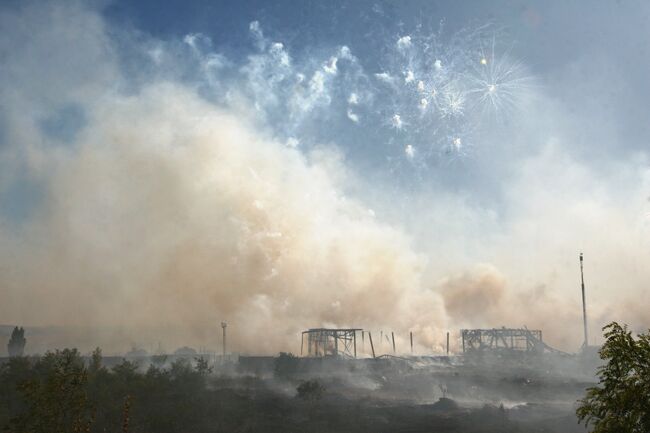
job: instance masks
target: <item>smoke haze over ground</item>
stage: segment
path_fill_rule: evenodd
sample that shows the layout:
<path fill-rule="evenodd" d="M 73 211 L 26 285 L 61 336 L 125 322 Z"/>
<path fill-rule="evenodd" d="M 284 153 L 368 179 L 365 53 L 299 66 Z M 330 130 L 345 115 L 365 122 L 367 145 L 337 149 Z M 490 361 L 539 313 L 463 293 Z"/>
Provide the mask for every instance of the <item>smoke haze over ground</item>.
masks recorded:
<path fill-rule="evenodd" d="M 211 34 L 200 19 L 163 33 L 137 21 L 121 19 L 131 9 L 122 3 L 10 2 L 0 8 L 0 323 L 86 329 L 107 352 L 125 350 L 131 344 L 217 346 L 219 321 L 228 321 L 233 350 L 260 353 L 298 350 L 299 332 L 310 327 L 330 326 L 395 331 L 401 350 L 413 330 L 419 352 L 441 350 L 446 331 L 466 327 L 526 326 L 543 330 L 548 344 L 572 351 L 582 343 L 578 251 L 585 252 L 591 332 L 612 320 L 627 322 L 635 329 L 648 329 L 646 285 L 650 274 L 650 167 L 648 158 L 647 85 L 625 66 L 630 58 L 648 67 L 644 53 L 617 49 L 616 40 L 647 40 L 646 27 L 620 26 L 619 21 L 639 22 L 650 10 L 643 2 L 612 7 L 600 2 L 581 22 L 568 24 L 563 17 L 581 12 L 560 2 L 534 8 L 504 1 L 486 21 L 483 5 L 474 11 L 451 9 L 448 23 L 444 8 L 403 10 L 388 3 L 361 3 L 317 20 L 318 6 L 302 18 L 316 27 L 312 34 L 271 9 L 260 8 L 257 15 L 236 14 L 231 25 L 223 24 Z M 572 26 L 605 29 L 596 42 L 564 46 L 569 34 L 552 32 Z M 365 41 L 348 37 L 355 17 L 360 17 Z M 336 37 L 320 38 L 320 25 L 347 28 Z"/>

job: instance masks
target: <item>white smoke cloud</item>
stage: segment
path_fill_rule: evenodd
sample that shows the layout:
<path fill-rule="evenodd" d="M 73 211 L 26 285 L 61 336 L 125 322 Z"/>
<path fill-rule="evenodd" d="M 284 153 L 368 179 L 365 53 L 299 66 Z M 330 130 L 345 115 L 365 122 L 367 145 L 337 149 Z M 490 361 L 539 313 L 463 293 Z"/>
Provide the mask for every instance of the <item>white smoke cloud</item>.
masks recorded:
<path fill-rule="evenodd" d="M 397 40 L 397 47 L 402 50 L 408 49 L 411 45 L 411 37 L 408 35 L 401 37 Z"/>
<path fill-rule="evenodd" d="M 89 345 L 102 344 L 110 351 L 145 343 L 215 345 L 215 323 L 228 320 L 235 350 L 262 352 L 297 349 L 299 330 L 325 324 L 395 330 L 400 341 L 413 330 L 423 351 L 438 347 L 446 330 L 466 326 L 524 326 L 542 328 L 552 343 L 569 349 L 580 344 L 579 299 L 576 292 L 577 250 L 586 251 L 592 334 L 607 320 L 620 318 L 641 327 L 649 318 L 642 308 L 650 247 L 648 155 L 641 153 L 609 170 L 599 171 L 564 151 L 577 133 L 560 119 L 563 107 L 549 98 L 539 97 L 535 109 L 522 109 L 498 146 L 478 148 L 473 157 L 486 159 L 490 164 L 457 164 L 446 152 L 459 154 L 472 143 L 504 136 L 484 127 L 480 94 L 463 77 L 482 65 L 459 47 L 443 50 L 438 40 L 430 40 L 432 55 L 421 57 L 421 38 L 389 38 L 386 44 L 400 52 L 374 74 L 366 72 L 346 45 L 306 58 L 295 57 L 284 43 L 266 38 L 258 21 L 248 26 L 256 50 L 242 61 L 213 52 L 210 38 L 193 32 L 180 41 L 133 41 L 133 47 L 150 60 L 135 84 L 121 70 L 118 51 L 100 14 L 79 4 L 28 5 L 0 14 L 0 27 L 8 30 L 0 45 L 5 66 L 0 71 L 4 146 L 0 148 L 0 195 L 24 177 L 41 187 L 29 216 L 18 223 L 0 213 L 1 318 L 15 323 L 83 325 L 111 329 Z M 390 161 L 391 181 L 404 160 L 407 174 L 433 169 L 427 161 L 443 161 L 435 172 L 455 171 L 454 182 L 491 180 L 480 171 L 489 170 L 502 175 L 501 195 L 476 202 L 456 183 L 449 187 L 425 177 L 422 190 L 392 192 L 385 184 L 371 185 L 337 146 L 319 138 L 314 121 L 345 136 L 336 114 L 352 128 L 387 135 L 386 144 L 371 142 L 380 160 Z M 81 107 L 83 122 L 63 147 L 40 125 L 70 104 Z"/>
<path fill-rule="evenodd" d="M 3 302 L 0 314 L 9 321 L 42 325 L 48 324 L 119 328 L 136 340 L 150 338 L 147 329 L 174 330 L 156 337 L 177 343 L 211 344 L 214 322 L 230 320 L 235 349 L 268 352 L 291 349 L 299 330 L 332 322 L 341 326 L 394 327 L 403 331 L 422 321 L 428 330 L 445 320 L 438 296 L 421 285 L 422 259 L 410 249 L 406 235 L 372 218 L 360 202 L 346 196 L 338 173 L 346 172 L 338 156 L 330 151 L 313 151 L 307 156 L 270 138 L 237 116 L 208 104 L 185 85 L 152 81 L 129 96 L 106 86 L 99 98 L 79 98 L 88 120 L 75 139 L 71 151 L 60 153 L 35 126 L 29 129 L 44 145 L 36 150 L 44 196 L 31 217 L 18 231 L 2 232 L 2 262 L 13 271 L 2 275 Z M 246 73 L 252 86 L 266 85 L 268 104 L 273 104 L 275 86 L 292 75 L 289 58 L 280 44 L 268 44 L 269 54 L 253 59 Z M 304 98 L 305 109 L 327 94 L 325 74 L 316 70 L 307 84 L 310 96 Z M 260 76 L 268 68 L 271 61 L 274 73 L 264 83 Z M 18 152 L 29 143 L 18 139 L 12 144 Z M 22 54 L 12 52 L 14 66 L 23 61 Z M 276 330 L 261 343 L 259 336 L 271 328 Z M 196 35 L 184 39 L 194 50 Z M 95 19 L 92 13 L 74 20 Z"/>

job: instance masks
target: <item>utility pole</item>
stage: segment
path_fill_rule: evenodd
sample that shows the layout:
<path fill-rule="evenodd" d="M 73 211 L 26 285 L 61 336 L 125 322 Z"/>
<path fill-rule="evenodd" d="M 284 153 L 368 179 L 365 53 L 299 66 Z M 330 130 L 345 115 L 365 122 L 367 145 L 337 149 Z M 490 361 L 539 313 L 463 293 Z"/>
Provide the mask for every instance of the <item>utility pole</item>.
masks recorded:
<path fill-rule="evenodd" d="M 583 262 L 583 253 L 581 252 L 579 256 L 580 264 L 581 278 L 582 300 L 583 314 L 584 336 L 584 340 L 583 347 L 586 349 L 588 345 L 588 336 L 587 315 L 586 310 L 585 287 L 584 279 Z"/>
<path fill-rule="evenodd" d="M 221 322 L 222 332 L 223 332 L 222 349 L 222 353 L 225 361 L 226 349 L 226 333 L 227 323 L 225 322 Z"/>

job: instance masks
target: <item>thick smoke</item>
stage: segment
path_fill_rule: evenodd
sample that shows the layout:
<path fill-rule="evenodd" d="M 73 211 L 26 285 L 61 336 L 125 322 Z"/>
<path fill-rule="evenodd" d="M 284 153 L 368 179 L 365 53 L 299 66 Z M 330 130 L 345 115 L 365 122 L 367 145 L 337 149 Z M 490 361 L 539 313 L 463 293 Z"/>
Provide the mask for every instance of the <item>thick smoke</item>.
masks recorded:
<path fill-rule="evenodd" d="M 614 167 L 588 167 L 562 149 L 579 133 L 549 113 L 562 112 L 561 103 L 543 95 L 515 125 L 507 125 L 508 141 L 483 167 L 472 161 L 467 169 L 502 170 L 501 193 L 477 203 L 444 182 L 409 192 L 407 201 L 382 184 L 368 185 L 362 172 L 335 143 L 315 141 L 316 118 L 330 125 L 344 120 L 346 128 L 375 129 L 366 119 L 375 115 L 387 120 L 383 127 L 399 139 L 395 144 L 402 161 L 393 165 L 409 171 L 418 145 L 404 152 L 405 132 L 389 124 L 404 94 L 393 97 L 387 109 L 373 109 L 383 101 L 373 93 L 381 86 L 347 47 L 338 47 L 322 58 L 293 59 L 283 45 L 265 38 L 258 22 L 249 26 L 257 51 L 242 67 L 211 51 L 210 40 L 200 35 L 187 35 L 182 43 L 139 38 L 108 26 L 97 12 L 75 4 L 51 4 L 7 9 L 0 16 L 0 53 L 5 66 L 0 69 L 0 198 L 7 211 L 0 214 L 0 318 L 7 323 L 68 326 L 70 339 L 56 344 L 103 345 L 108 352 L 127 350 L 131 344 L 153 347 L 159 340 L 168 349 L 184 344 L 216 348 L 220 321 L 228 321 L 231 350 L 264 353 L 299 350 L 300 331 L 313 326 L 351 326 L 396 333 L 399 348 L 406 349 L 409 330 L 414 332 L 419 351 L 440 350 L 445 332 L 463 327 L 525 326 L 543 329 L 550 343 L 571 350 L 581 342 L 577 250 L 586 252 L 592 333 L 607 320 L 621 319 L 641 328 L 647 325 L 644 291 L 650 248 L 647 193 L 650 189 L 647 155 L 640 153 Z M 407 120 L 415 124 L 420 113 L 416 106 Z M 404 50 L 405 35 L 390 41 Z M 512 162 L 497 159 L 512 148 Z M 128 50 L 118 43 L 122 37 L 134 45 Z M 427 123 L 413 137 L 425 139 Z M 407 74 L 399 79 L 417 85 Z M 473 176 L 455 173 L 455 179 Z"/>
<path fill-rule="evenodd" d="M 64 156 L 50 169 L 45 200 L 20 247 L 7 259 L 14 273 L 3 282 L 11 301 L 2 305 L 6 318 L 24 310 L 22 321 L 76 325 L 124 326 L 134 330 L 167 326 L 189 332 L 188 337 L 209 343 L 219 320 L 230 321 L 236 347 L 268 351 L 293 348 L 289 344 L 304 326 L 337 325 L 392 326 L 406 329 L 418 322 L 434 327 L 445 324 L 438 295 L 421 287 L 422 263 L 402 233 L 376 221 L 365 207 L 344 196 L 330 173 L 339 162 L 325 152 L 304 157 L 297 151 L 256 135 L 245 123 L 206 104 L 186 90 L 168 83 L 145 88 L 135 96 L 110 98 L 95 106 L 74 152 Z"/>

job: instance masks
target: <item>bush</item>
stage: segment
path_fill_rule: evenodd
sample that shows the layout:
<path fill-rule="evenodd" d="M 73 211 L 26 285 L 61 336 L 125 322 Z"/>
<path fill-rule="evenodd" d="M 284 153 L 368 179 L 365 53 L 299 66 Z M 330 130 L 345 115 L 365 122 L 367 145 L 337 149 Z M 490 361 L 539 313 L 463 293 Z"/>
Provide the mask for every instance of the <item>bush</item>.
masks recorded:
<path fill-rule="evenodd" d="M 87 431 L 92 423 L 94 409 L 87 394 L 88 371 L 82 359 L 76 349 L 66 349 L 62 351 L 49 352 L 42 358 L 33 363 L 29 376 L 18 384 L 17 389 L 24 405 L 22 411 L 11 419 L 8 430 L 18 432 L 42 433 L 61 432 L 78 432 Z"/>
<path fill-rule="evenodd" d="M 188 360 L 178 360 L 165 369 L 152 365 L 144 373 L 137 362 L 126 360 L 110 369 L 102 365 L 101 352 L 98 348 L 86 362 L 76 349 L 66 349 L 61 351 L 49 352 L 42 357 L 15 357 L 0 365 L 0 431 L 20 433 L 60 433 L 119 431 L 125 427 L 130 431 L 165 432 L 170 433 L 190 431 L 214 431 L 215 422 L 221 419 L 221 414 L 215 411 L 217 394 L 210 391 L 206 385 L 210 368 L 205 361 L 198 362 L 195 369 Z"/>
<path fill-rule="evenodd" d="M 297 388 L 297 396 L 303 400 L 312 401 L 320 400 L 322 398 L 325 388 L 318 380 L 309 380 L 301 383 Z"/>
<path fill-rule="evenodd" d="M 579 420 L 587 425 L 593 424 L 593 433 L 650 433 L 650 332 L 638 335 L 638 339 L 634 339 L 626 327 L 614 322 L 604 327 L 606 341 L 599 353 L 601 358 L 608 362 L 598 370 L 599 382 L 597 386 L 588 389 L 585 398 L 581 400 L 577 413 Z"/>

